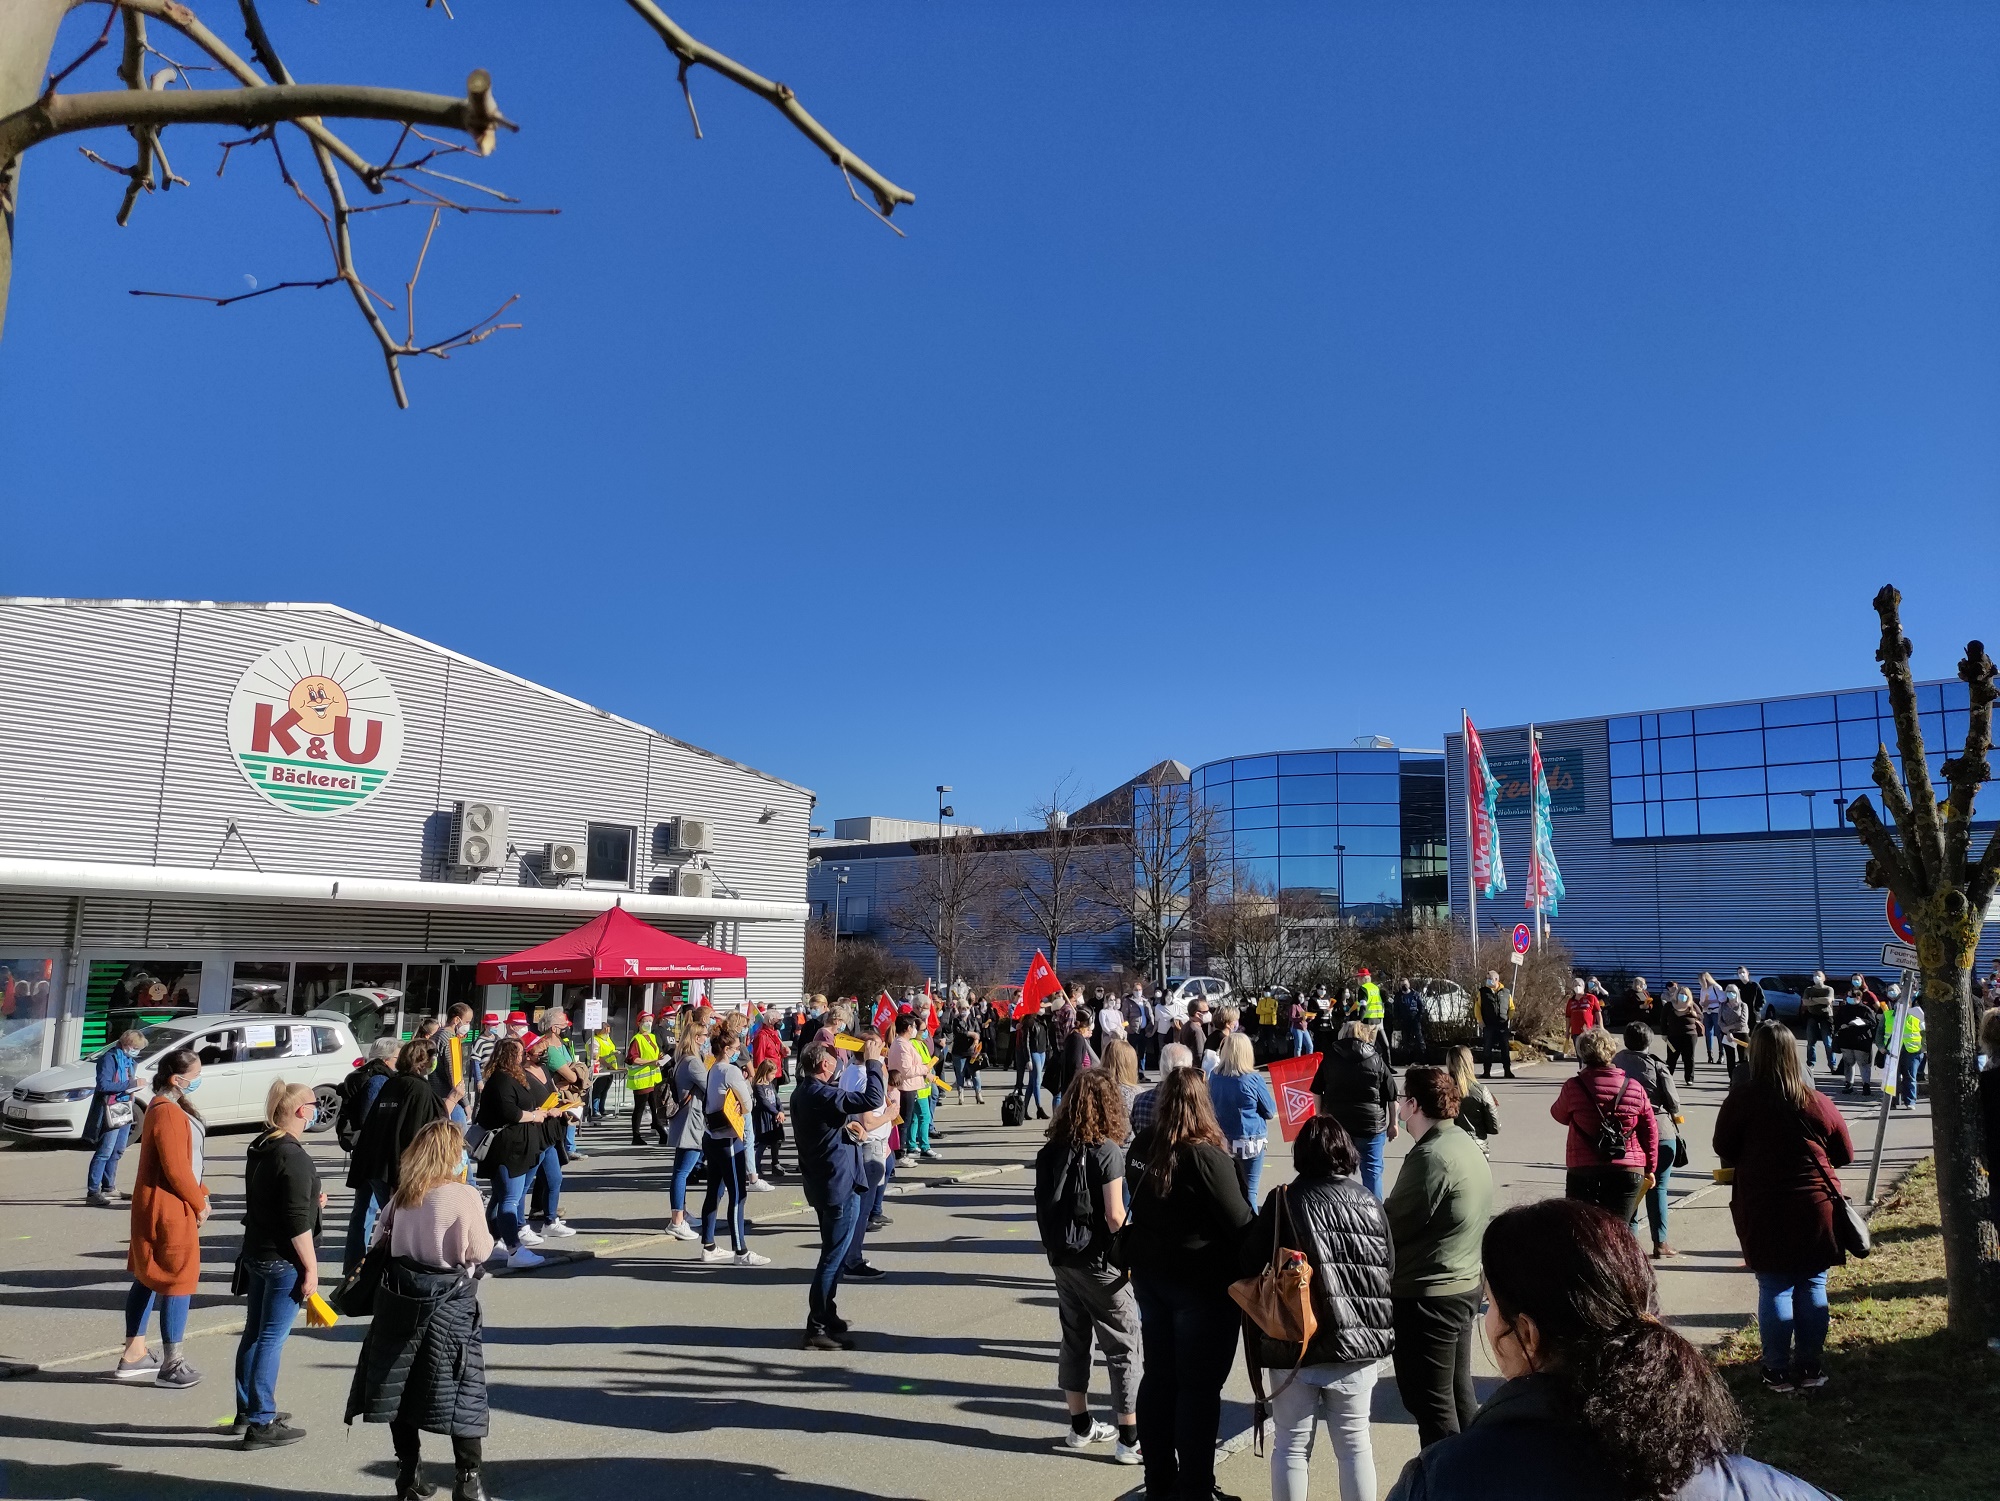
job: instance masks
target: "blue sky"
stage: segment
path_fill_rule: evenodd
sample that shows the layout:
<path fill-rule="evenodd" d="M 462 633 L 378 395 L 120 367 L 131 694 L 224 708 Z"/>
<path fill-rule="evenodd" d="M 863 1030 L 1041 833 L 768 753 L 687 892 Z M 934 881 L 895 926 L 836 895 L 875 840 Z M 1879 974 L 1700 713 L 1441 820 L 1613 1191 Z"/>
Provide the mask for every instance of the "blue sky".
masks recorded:
<path fill-rule="evenodd" d="M 408 2 L 313 7 L 281 0 L 265 8 L 296 75 L 456 90 L 476 63 L 522 128 L 478 174 L 562 216 L 446 223 L 419 291 L 424 323 L 443 332 L 518 291 L 522 330 L 409 374 L 414 409 L 394 410 L 372 346 L 338 291 L 284 293 L 224 311 L 126 296 L 132 286 L 221 292 L 321 272 L 314 224 L 254 156 L 214 178 L 216 130 L 168 136 L 191 182 L 113 226 L 119 183 L 58 143 L 29 159 L 0 374 L 0 592 L 335 601 L 816 788 L 823 814 L 925 814 L 942 780 L 965 818 L 1004 827 L 1059 781 L 1101 792 L 1154 760 L 1342 743 L 1364 732 L 1435 746 L 1463 703 L 1490 724 L 1872 682 L 1874 588 L 1899 582 L 1923 673 L 1948 675 L 1965 639 L 1996 628 L 2000 379 L 2000 12 L 1952 5 L 679 5 L 694 33 L 786 82 L 857 151 L 919 194 L 900 241 L 851 204 L 837 176 L 764 105 L 697 76 L 706 141 L 692 141 L 663 50 L 619 4 L 460 2 L 456 22 Z M 417 221 L 364 227 L 363 264 L 399 303 Z"/>

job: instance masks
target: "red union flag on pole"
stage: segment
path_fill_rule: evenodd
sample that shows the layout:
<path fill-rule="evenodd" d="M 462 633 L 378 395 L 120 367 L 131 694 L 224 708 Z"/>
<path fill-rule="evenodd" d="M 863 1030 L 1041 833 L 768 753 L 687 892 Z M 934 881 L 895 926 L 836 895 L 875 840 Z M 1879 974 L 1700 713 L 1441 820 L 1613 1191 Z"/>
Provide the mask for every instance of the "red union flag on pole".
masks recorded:
<path fill-rule="evenodd" d="M 881 993 L 872 1016 L 872 1023 L 885 1043 L 892 1039 L 896 1013 L 895 1003 L 886 990 Z"/>
<path fill-rule="evenodd" d="M 1268 1069 L 1277 1103 L 1279 1121 L 1284 1141 L 1292 1143 L 1303 1124 L 1317 1113 L 1317 1103 L 1310 1086 L 1322 1056 L 1316 1052 L 1301 1057 L 1273 1062 Z"/>
<path fill-rule="evenodd" d="M 1498 787 L 1484 753 L 1482 740 L 1467 715 L 1463 719 L 1466 766 L 1467 806 L 1472 882 L 1480 897 L 1490 900 L 1508 887 L 1497 838 L 1497 813 Z"/>
<path fill-rule="evenodd" d="M 1052 966 L 1041 951 L 1037 949 L 1024 977 L 1020 998 L 1012 1014 L 1015 1020 L 1037 1012 L 1047 998 L 1061 993 L 1063 988 Z"/>

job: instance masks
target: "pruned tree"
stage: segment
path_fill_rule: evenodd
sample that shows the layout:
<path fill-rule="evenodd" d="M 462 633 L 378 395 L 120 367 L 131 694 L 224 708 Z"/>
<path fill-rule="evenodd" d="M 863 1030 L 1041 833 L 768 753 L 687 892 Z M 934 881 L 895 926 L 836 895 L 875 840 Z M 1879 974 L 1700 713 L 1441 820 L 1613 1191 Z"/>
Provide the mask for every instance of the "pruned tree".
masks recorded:
<path fill-rule="evenodd" d="M 416 355 L 443 358 L 517 324 L 502 321 L 519 295 L 508 296 L 489 317 L 442 337 L 419 336 L 414 309 L 416 288 L 440 220 L 446 214 L 554 212 L 525 208 L 505 193 L 433 164 L 461 156 L 492 154 L 500 131 L 520 128 L 501 113 L 487 69 L 471 70 L 463 98 L 369 85 L 300 83 L 282 60 L 253 0 L 236 0 L 250 57 L 242 56 L 178 0 L 0 0 L 0 331 L 9 295 L 23 156 L 32 147 L 63 136 L 110 129 L 128 133 L 134 160 L 124 166 L 83 147 L 84 158 L 126 179 L 115 218 L 124 226 L 142 195 L 190 185 L 173 167 L 163 138 L 169 128 L 223 125 L 248 133 L 222 142 L 218 176 L 236 149 L 270 146 L 282 185 L 318 218 L 330 258 L 327 271 L 228 296 L 141 291 L 225 306 L 278 291 L 345 287 L 380 350 L 397 405 L 408 407 L 401 362 Z M 686 102 L 694 136 L 702 135 L 689 75 L 701 67 L 769 102 L 836 166 L 853 198 L 883 221 L 913 196 L 854 154 L 804 108 L 794 91 L 696 40 L 650 0 L 625 2 L 664 45 Z M 357 264 L 353 234 L 357 215 L 404 207 L 429 216 L 400 307 L 365 279 Z M 69 12 L 104 3 L 104 26 L 72 60 L 51 72 L 59 30 Z M 115 72 L 122 87 L 97 91 L 66 91 L 60 86 L 110 46 L 114 25 L 121 29 Z M 329 120 L 386 122 L 399 128 L 386 155 L 373 160 L 328 125 Z M 303 140 L 312 168 L 296 174 L 283 142 Z M 180 59 L 156 46 L 149 21 L 175 34 Z M 400 333 L 383 315 L 400 313 Z"/>
<path fill-rule="evenodd" d="M 1154 986 L 1164 986 L 1174 948 L 1193 939 L 1195 927 L 1195 899 L 1198 876 L 1212 843 L 1216 816 L 1212 805 L 1192 797 L 1192 786 L 1172 762 L 1162 762 L 1129 789 L 1129 806 L 1123 799 L 1118 810 L 1129 817 L 1131 854 L 1130 871 L 1102 867 L 1098 895 L 1106 906 L 1130 905 L 1135 963 Z"/>
<path fill-rule="evenodd" d="M 1003 863 L 984 849 L 981 837 L 964 831 L 947 831 L 941 840 L 919 840 L 912 843 L 915 860 L 907 879 L 890 896 L 884 920 L 897 935 L 927 944 L 938 954 L 940 983 L 946 985 L 980 967 L 994 903 L 1004 879 Z"/>
<path fill-rule="evenodd" d="M 1968 690 L 1970 712 L 1962 749 L 1939 767 L 1948 791 L 1941 804 L 1929 768 L 1910 666 L 1911 644 L 1902 634 L 1899 591 L 1886 584 L 1873 599 L 1882 630 L 1876 657 L 1887 685 L 1898 737 L 1901 777 L 1886 745 L 1878 746 L 1872 776 L 1895 827 L 1885 826 L 1865 794 L 1851 803 L 1846 815 L 1870 853 L 1865 880 L 1893 893 L 1914 927 L 1919 963 L 1945 1261 L 1949 1329 L 1963 1337 L 2000 1334 L 2000 1246 L 1986 1200 L 1992 1189 L 1979 1167 L 1982 1126 L 1977 1101 L 1975 1020 L 1972 974 L 1987 906 L 2000 882 L 2000 834 L 1989 835 L 1983 855 L 1973 858 L 1971 822 L 1978 790 L 1988 779 L 1996 667 L 1980 641 L 1969 641 L 1956 673 Z"/>
<path fill-rule="evenodd" d="M 1007 861 L 1001 883 L 1006 900 L 999 913 L 1002 923 L 1021 936 L 1037 941 L 1060 974 L 1064 940 L 1105 933 L 1121 925 L 1130 904 L 1106 899 L 1105 861 L 1108 857 L 1122 867 L 1118 839 L 1104 830 L 1073 827 L 1070 817 L 1074 800 L 1065 781 L 1035 805 L 1030 815 L 1036 832 L 1026 848 L 1016 850 Z"/>

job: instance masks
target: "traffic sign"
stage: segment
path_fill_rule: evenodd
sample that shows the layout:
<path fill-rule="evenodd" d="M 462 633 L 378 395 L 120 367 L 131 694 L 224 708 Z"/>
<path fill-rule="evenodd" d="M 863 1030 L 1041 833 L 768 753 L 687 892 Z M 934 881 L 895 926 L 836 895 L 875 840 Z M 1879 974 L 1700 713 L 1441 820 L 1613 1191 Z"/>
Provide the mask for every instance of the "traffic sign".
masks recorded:
<path fill-rule="evenodd" d="M 1915 937 L 1913 924 L 1901 908 L 1894 894 L 1891 892 L 1886 894 L 1885 913 L 1888 925 L 1893 934 L 1905 944 L 1914 944 Z"/>
<path fill-rule="evenodd" d="M 1532 930 L 1524 923 L 1516 925 L 1512 935 L 1512 944 L 1514 953 L 1518 955 L 1525 955 L 1531 946 L 1532 938 Z"/>
<path fill-rule="evenodd" d="M 1920 968 L 1917 951 L 1905 943 L 1891 943 L 1883 945 L 1881 952 L 1881 961 L 1884 966 L 1907 971 L 1916 971 Z"/>

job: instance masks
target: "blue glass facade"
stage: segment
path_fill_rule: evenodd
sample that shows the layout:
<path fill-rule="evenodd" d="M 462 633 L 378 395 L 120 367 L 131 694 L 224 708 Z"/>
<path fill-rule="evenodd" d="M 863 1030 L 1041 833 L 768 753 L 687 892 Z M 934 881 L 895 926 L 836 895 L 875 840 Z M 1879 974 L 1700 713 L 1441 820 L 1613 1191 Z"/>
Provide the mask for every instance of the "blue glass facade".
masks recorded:
<path fill-rule="evenodd" d="M 1216 761 L 1197 768 L 1192 775 L 1193 796 L 1208 811 L 1208 878 L 1226 878 L 1232 889 L 1312 897 L 1357 917 L 1382 916 L 1416 907 L 1443 908 L 1448 898 L 1443 756 L 1388 748 L 1286 752 Z"/>
<path fill-rule="evenodd" d="M 1886 744 L 1895 758 L 1898 741 L 1885 690 L 1864 690 L 1617 717 L 1607 720 L 1612 838 L 1618 841 L 1692 838 L 1840 829 L 1844 806 L 1864 791 L 1879 803 L 1870 772 L 1878 745 Z M 1920 721 L 1933 780 L 1939 779 L 1942 761 L 1961 750 L 1969 719 L 1967 684 L 1955 681 L 1923 683 L 1917 687 Z M 1993 818 L 1996 797 L 1989 784 L 1974 812 L 1979 819 Z"/>

